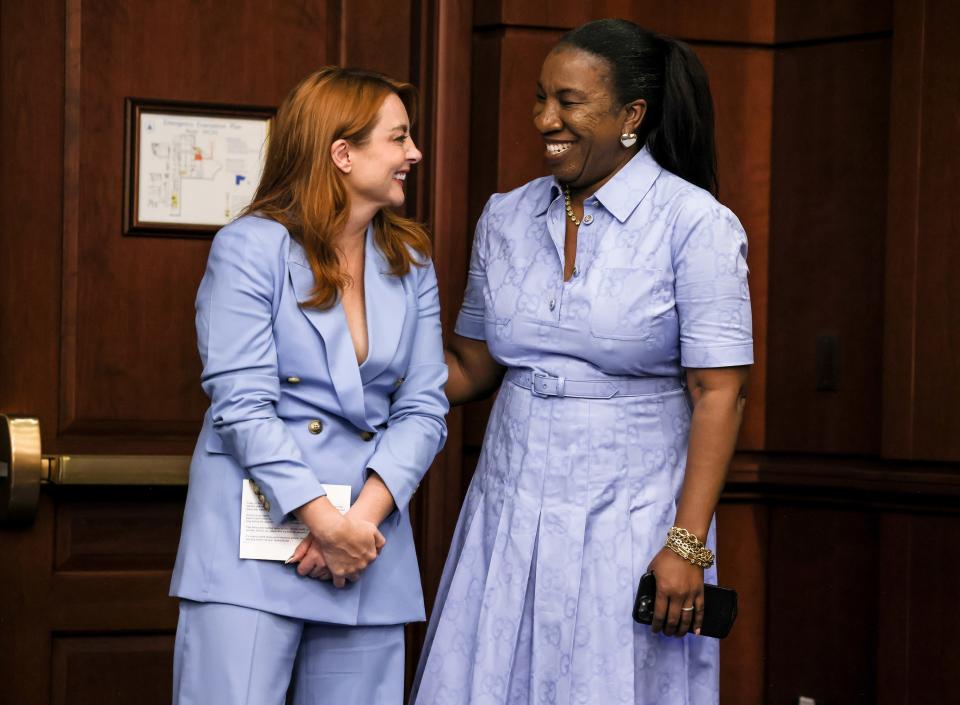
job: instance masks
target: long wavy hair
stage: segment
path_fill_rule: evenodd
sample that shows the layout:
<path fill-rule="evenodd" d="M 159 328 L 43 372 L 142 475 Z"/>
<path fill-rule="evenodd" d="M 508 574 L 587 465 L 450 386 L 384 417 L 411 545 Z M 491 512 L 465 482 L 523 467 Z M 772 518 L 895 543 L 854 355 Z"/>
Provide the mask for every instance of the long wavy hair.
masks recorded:
<path fill-rule="evenodd" d="M 330 157 L 330 146 L 340 138 L 361 146 L 369 139 L 384 100 L 390 93 L 396 94 L 404 105 L 412 122 L 416 118 L 417 92 L 414 86 L 374 72 L 330 66 L 316 71 L 298 84 L 283 101 L 272 124 L 263 173 L 253 200 L 243 212 L 273 219 L 287 228 L 293 238 L 303 246 L 316 283 L 309 299 L 299 303 L 306 307 L 327 309 L 335 305 L 341 292 L 351 282 L 340 263 L 334 239 L 343 231 L 349 215 L 350 201 L 341 173 Z M 374 242 L 388 261 L 391 275 L 404 276 L 414 264 L 421 267 L 430 256 L 431 242 L 423 226 L 388 209 L 381 209 L 373 218 Z"/>

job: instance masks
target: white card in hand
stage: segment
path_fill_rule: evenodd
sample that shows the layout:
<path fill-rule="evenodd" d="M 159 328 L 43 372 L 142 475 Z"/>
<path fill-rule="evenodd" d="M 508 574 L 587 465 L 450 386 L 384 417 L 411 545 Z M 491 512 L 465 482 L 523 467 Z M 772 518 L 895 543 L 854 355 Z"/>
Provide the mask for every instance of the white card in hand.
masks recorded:
<path fill-rule="evenodd" d="M 287 561 L 301 541 L 308 533 L 307 527 L 295 518 L 280 525 L 274 524 L 267 511 L 260 503 L 252 487 L 249 479 L 244 479 L 242 487 L 239 558 L 244 559 Z M 350 508 L 351 489 L 350 485 L 322 484 L 330 503 L 343 514 Z"/>

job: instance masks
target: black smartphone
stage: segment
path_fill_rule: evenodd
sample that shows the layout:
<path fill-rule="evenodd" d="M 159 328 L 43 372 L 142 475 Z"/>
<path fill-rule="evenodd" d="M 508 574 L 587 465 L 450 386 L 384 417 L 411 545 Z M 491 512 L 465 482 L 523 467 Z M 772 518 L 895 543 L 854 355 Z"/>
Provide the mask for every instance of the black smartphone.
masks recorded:
<path fill-rule="evenodd" d="M 737 616 L 737 593 L 734 589 L 704 583 L 704 613 L 700 636 L 707 636 L 720 639 L 728 635 Z M 652 624 L 656 592 L 656 581 L 653 572 L 647 572 L 640 578 L 633 613 L 633 617 L 636 622 L 647 625 Z"/>

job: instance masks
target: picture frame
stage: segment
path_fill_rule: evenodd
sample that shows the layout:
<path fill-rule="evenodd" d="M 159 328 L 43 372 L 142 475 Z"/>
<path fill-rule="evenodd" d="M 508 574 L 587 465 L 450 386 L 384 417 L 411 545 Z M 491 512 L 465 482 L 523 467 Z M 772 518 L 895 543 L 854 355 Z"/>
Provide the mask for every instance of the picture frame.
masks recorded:
<path fill-rule="evenodd" d="M 190 102 L 127 97 L 125 103 L 123 234 L 130 236 L 210 237 L 239 214 L 253 197 L 262 171 L 271 124 L 277 110 L 272 107 Z"/>

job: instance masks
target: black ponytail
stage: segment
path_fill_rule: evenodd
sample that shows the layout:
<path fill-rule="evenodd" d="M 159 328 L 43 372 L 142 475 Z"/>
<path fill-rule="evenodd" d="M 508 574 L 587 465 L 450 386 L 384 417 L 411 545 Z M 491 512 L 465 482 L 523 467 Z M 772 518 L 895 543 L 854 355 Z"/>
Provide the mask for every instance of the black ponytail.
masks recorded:
<path fill-rule="evenodd" d="M 663 167 L 690 182 L 713 193 L 717 194 L 716 160 L 713 104 L 706 72 L 697 57 L 686 44 L 652 32 L 626 20 L 604 19 L 585 24 L 566 34 L 558 45 L 568 45 L 591 53 L 604 59 L 610 67 L 617 101 L 622 105 L 643 98 L 647 104 L 647 111 L 640 127 L 639 142 L 647 146 L 655 160 Z"/>

